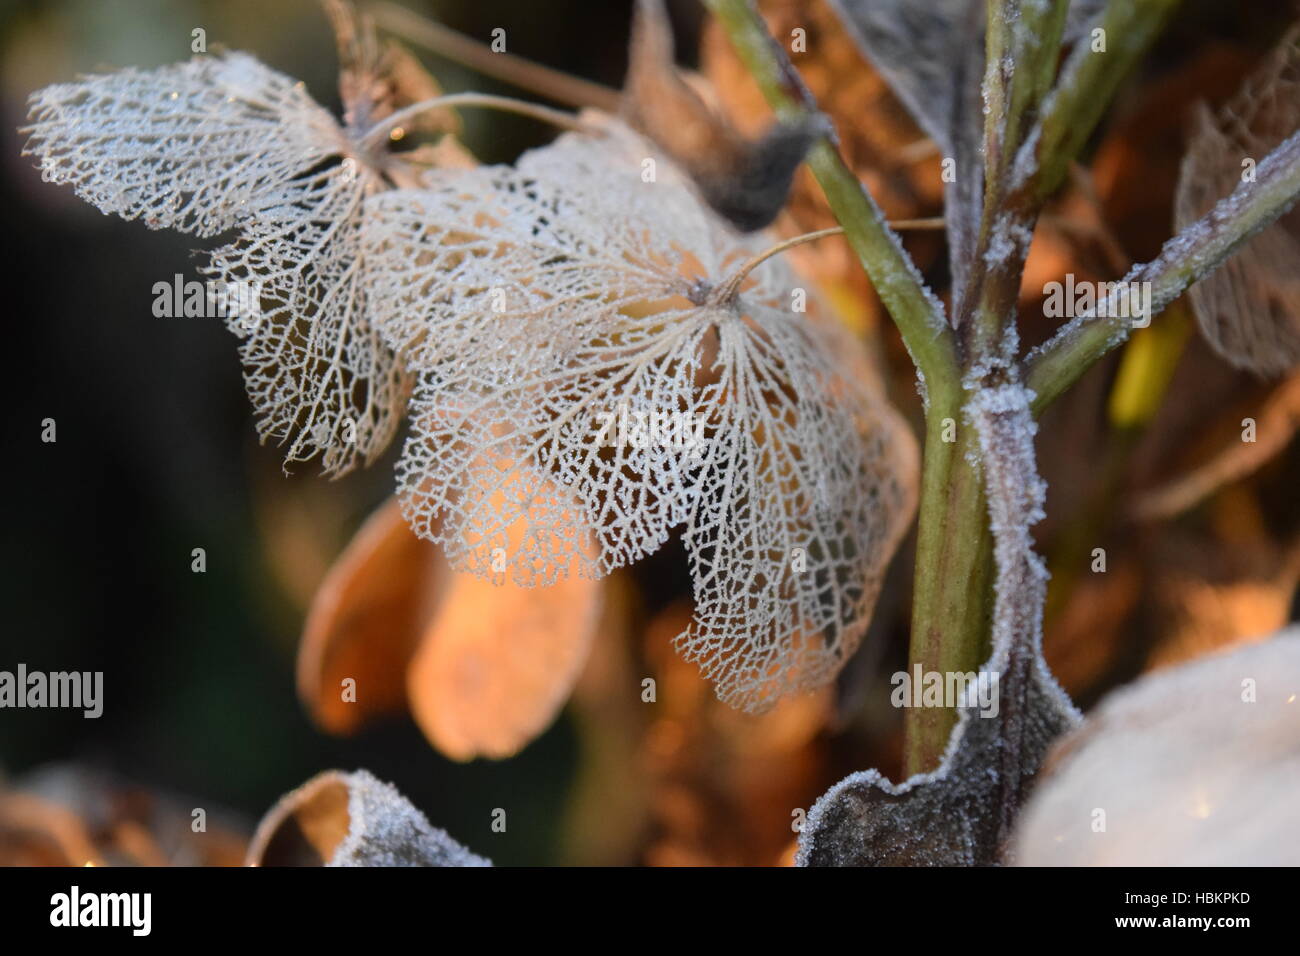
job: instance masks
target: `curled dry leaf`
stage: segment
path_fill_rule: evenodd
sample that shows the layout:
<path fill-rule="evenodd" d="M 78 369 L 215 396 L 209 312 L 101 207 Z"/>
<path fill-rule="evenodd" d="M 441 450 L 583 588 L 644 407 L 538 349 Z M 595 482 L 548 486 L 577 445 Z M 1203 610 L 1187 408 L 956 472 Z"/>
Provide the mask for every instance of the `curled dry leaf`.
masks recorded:
<path fill-rule="evenodd" d="M 304 630 L 298 661 L 298 692 L 322 727 L 334 733 L 351 733 L 372 717 L 408 708 L 430 742 L 443 754 L 462 761 L 481 756 L 499 758 L 513 754 L 547 728 L 566 701 L 589 652 L 601 611 L 600 583 L 574 577 L 541 592 L 453 573 L 436 548 L 412 534 L 394 500 L 371 516 L 336 563 L 316 596 Z M 342 690 L 346 679 L 355 681 L 355 699 L 345 699 Z"/>
<path fill-rule="evenodd" d="M 601 582 L 577 577 L 567 578 L 546 589 L 526 589 L 503 579 L 499 583 L 465 574 L 452 574 L 407 671 L 407 690 L 413 716 L 431 742 L 445 755 L 463 761 L 479 755 L 494 758 L 509 757 L 546 728 L 564 705 L 588 657 L 601 613 Z M 516 540 L 523 531 L 523 521 L 509 529 Z M 402 530 L 426 549 L 432 546 L 417 539 L 403 523 Z"/>
<path fill-rule="evenodd" d="M 396 788 L 363 770 L 349 772 L 325 771 L 280 799 L 261 821 L 251 843 L 245 863 L 249 866 L 296 866 L 471 867 L 492 866 L 490 861 L 467 850 L 442 830 L 434 827 Z"/>
<path fill-rule="evenodd" d="M 795 171 L 816 138 L 830 131 L 829 123 L 819 115 L 777 122 L 757 141 L 747 141 L 719 111 L 706 102 L 675 65 L 672 28 L 662 0 L 637 0 L 631 34 L 628 70 L 623 95 L 622 112 L 629 124 L 662 148 L 690 174 L 708 205 L 742 231 L 754 231 L 768 226 L 785 206 Z"/>
<path fill-rule="evenodd" d="M 410 533 L 394 500 L 376 511 L 356 534 L 318 589 L 305 624 L 297 661 L 298 692 L 319 725 L 333 734 L 354 733 L 367 719 L 403 709 L 406 704 L 406 670 L 420 640 L 437 594 L 446 584 L 448 571 L 435 551 Z M 355 701 L 345 700 L 341 691 L 345 680 L 355 680 Z"/>
<path fill-rule="evenodd" d="M 1300 284 L 1296 280 L 1295 264 L 1300 258 L 1300 211 L 1293 210 L 1247 242 L 1239 253 L 1189 291 L 1202 334 L 1215 350 L 1234 366 L 1265 375 L 1282 375 L 1300 365 Z M 1195 130 L 1181 169 L 1175 211 L 1175 225 L 1180 231 L 1204 215 L 1222 198 L 1253 174 L 1253 167 L 1300 126 L 1300 29 L 1291 30 L 1273 55 L 1250 77 L 1240 92 L 1216 114 L 1203 105 L 1197 112 Z"/>
<path fill-rule="evenodd" d="M 370 324 L 359 253 L 364 198 L 393 184 L 418 182 L 419 165 L 361 142 L 368 125 L 429 88 L 433 81 L 416 82 L 411 62 L 394 53 L 381 54 L 373 38 L 342 4 L 332 4 L 343 66 L 341 84 L 348 124 L 343 127 L 295 81 L 244 53 L 206 56 L 148 71 L 129 69 L 47 87 L 31 96 L 28 152 L 39 157 L 44 180 L 72 184 L 79 195 L 102 211 L 205 237 L 237 231 L 235 239 L 213 252 L 203 270 L 228 326 L 242 341 L 241 354 L 261 436 L 288 443 L 287 462 L 321 457 L 323 471 L 336 475 L 380 454 L 392 438 L 409 392 L 409 380 Z"/>
<path fill-rule="evenodd" d="M 1026 865 L 1189 866 L 1300 865 L 1300 805 L 1294 796 L 1300 788 L 1300 629 L 1292 628 L 1247 648 L 1154 673 L 1104 699 L 1079 729 L 1056 745 L 1042 781 L 1026 808 L 1016 834 L 1017 862 Z"/>
<path fill-rule="evenodd" d="M 393 192 L 373 199 L 365 254 L 388 341 L 420 371 L 412 408 L 415 426 L 399 465 L 400 495 L 417 532 L 443 544 L 454 566 L 490 577 L 503 559 L 519 584 L 550 583 L 570 573 L 596 577 L 656 550 L 682 524 L 695 583 L 696 619 L 678 645 L 716 683 L 719 697 L 745 709 L 763 709 L 783 693 L 820 686 L 834 676 L 864 632 L 885 568 L 910 520 L 915 501 L 916 442 L 873 382 L 861 380 L 860 347 L 831 322 L 794 311 L 793 279 L 777 260 L 763 262 L 735 296 L 727 281 L 756 251 L 696 200 L 686 177 L 649 143 L 615 122 L 598 138 L 568 135 L 506 167 L 441 177 L 436 189 Z M 506 531 L 521 520 L 526 528 L 517 538 Z"/>

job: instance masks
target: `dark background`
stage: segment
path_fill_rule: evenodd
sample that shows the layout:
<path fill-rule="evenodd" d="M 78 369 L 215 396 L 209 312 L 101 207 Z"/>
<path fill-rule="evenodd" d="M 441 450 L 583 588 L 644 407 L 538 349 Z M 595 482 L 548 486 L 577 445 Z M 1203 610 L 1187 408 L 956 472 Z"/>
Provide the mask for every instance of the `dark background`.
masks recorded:
<path fill-rule="evenodd" d="M 233 339 L 216 319 L 154 318 L 152 285 L 178 273 L 195 278 L 197 239 L 102 215 L 67 189 L 42 182 L 31 158 L 20 156 L 27 94 L 49 83 L 123 66 L 147 68 L 189 58 L 192 28 L 206 28 L 208 44 L 249 51 L 275 68 L 304 80 L 317 100 L 338 112 L 334 44 L 325 18 L 313 0 L 56 0 L 0 4 L 0 208 L 3 212 L 3 500 L 0 554 L 0 669 L 104 671 L 104 714 L 97 721 L 60 709 L 0 712 L 0 771 L 13 777 L 49 762 L 76 760 L 205 806 L 230 808 L 251 823 L 281 794 L 324 768 L 363 766 L 393 782 L 438 824 L 499 863 L 548 863 L 557 851 L 555 829 L 575 762 L 574 734 L 564 719 L 514 760 L 455 765 L 438 756 L 404 716 L 346 740 L 315 730 L 294 694 L 293 663 L 306 603 L 324 570 L 365 515 L 391 492 L 393 458 L 332 483 L 304 464 L 286 478 L 277 447 L 257 445 Z M 504 25 L 510 51 L 616 87 L 622 80 L 630 5 L 622 0 L 446 0 L 411 6 L 479 39 Z M 528 120 L 475 110 L 465 114 L 467 146 L 484 161 L 505 161 L 551 134 Z M 517 93 L 417 51 L 446 89 Z M 509 832 L 490 835 L 488 808 L 511 805 Z M 191 550 L 206 549 L 207 573 L 191 572 Z M 57 420 L 57 443 L 39 440 L 44 418 Z"/>

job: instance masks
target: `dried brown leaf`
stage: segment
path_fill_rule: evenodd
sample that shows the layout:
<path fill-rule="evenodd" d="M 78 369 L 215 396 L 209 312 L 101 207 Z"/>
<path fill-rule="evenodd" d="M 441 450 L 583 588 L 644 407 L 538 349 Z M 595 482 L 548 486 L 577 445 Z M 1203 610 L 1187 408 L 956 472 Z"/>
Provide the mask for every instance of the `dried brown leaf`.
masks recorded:
<path fill-rule="evenodd" d="M 477 756 L 500 758 L 511 756 L 545 729 L 564 705 L 587 659 L 600 617 L 602 582 L 573 576 L 541 589 L 525 588 L 503 579 L 498 583 L 464 573 L 452 575 L 407 672 L 407 689 L 413 716 L 436 749 L 453 759 L 467 760 Z M 516 541 L 526 528 L 522 519 L 510 529 Z"/>
<path fill-rule="evenodd" d="M 829 131 L 829 125 L 819 116 L 775 123 L 759 140 L 751 141 L 742 136 L 725 116 L 707 103 L 675 65 L 672 28 L 662 0 L 636 0 L 622 112 L 631 126 L 656 143 L 690 174 L 704 198 L 714 210 L 744 232 L 758 230 L 771 224 L 786 203 L 795 171 L 815 139 Z"/>
<path fill-rule="evenodd" d="M 410 532 L 396 501 L 390 501 L 368 519 L 330 570 L 317 593 L 305 624 L 297 661 L 298 692 L 317 722 L 330 733 L 349 734 L 370 718 L 403 709 L 406 703 L 406 669 L 422 636 L 436 591 L 450 575 L 438 552 Z M 355 680 L 355 703 L 343 699 L 343 681 Z"/>

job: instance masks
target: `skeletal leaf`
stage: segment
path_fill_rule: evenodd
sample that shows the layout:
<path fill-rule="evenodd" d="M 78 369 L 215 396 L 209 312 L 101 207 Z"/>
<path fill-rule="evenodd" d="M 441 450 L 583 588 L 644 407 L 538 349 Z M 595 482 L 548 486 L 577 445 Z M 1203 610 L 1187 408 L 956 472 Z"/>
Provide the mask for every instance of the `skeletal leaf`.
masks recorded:
<path fill-rule="evenodd" d="M 425 816 L 408 802 L 396 788 L 375 778 L 364 769 L 348 773 L 327 770 L 280 799 L 261 821 L 249 847 L 246 866 L 425 867 L 489 867 L 492 862 L 469 851 L 442 830 L 431 826 Z"/>
<path fill-rule="evenodd" d="M 684 525 L 696 588 L 697 619 L 679 645 L 716 682 L 720 698 L 748 709 L 761 709 L 789 690 L 819 686 L 834 674 L 862 635 L 886 565 L 914 507 L 915 443 L 879 394 L 860 380 L 855 349 L 829 322 L 790 311 L 791 278 L 774 259 L 760 265 L 735 300 L 720 291 L 726 280 L 755 250 L 696 200 L 687 180 L 653 145 L 612 122 L 601 138 L 569 136 L 524 157 L 515 169 L 480 170 L 431 190 L 380 195 L 372 204 L 366 261 L 376 273 L 369 281 L 391 322 L 382 331 L 420 374 L 411 409 L 415 427 L 399 466 L 400 492 L 416 531 L 443 544 L 456 567 L 490 576 L 494 554 L 504 554 L 518 583 L 548 583 L 567 573 L 598 576 L 656 550 L 676 525 Z M 520 519 L 527 523 L 517 545 L 506 531 Z M 651 182 L 641 176 L 648 159 L 657 171 Z"/>
<path fill-rule="evenodd" d="M 628 70 L 623 93 L 622 113 L 631 126 L 654 142 L 691 175 L 708 205 L 739 229 L 750 232 L 770 225 L 785 204 L 795 171 L 815 139 L 830 129 L 821 116 L 778 122 L 760 139 L 749 142 L 719 111 L 707 103 L 675 65 L 672 29 L 662 0 L 637 0 L 631 35 Z"/>
<path fill-rule="evenodd" d="M 334 118 L 311 99 L 302 85 L 240 52 L 221 56 L 199 56 L 187 62 L 144 71 L 131 68 L 46 87 L 31 96 L 28 152 L 39 157 L 44 180 L 72 184 L 78 195 L 101 210 L 129 219 L 142 218 L 151 228 L 172 228 L 202 236 L 215 236 L 266 210 L 285 205 L 298 191 L 293 181 L 301 172 L 342 153 L 347 145 Z"/>
<path fill-rule="evenodd" d="M 243 53 L 204 57 L 150 71 L 129 69 L 45 88 L 32 96 L 29 152 L 39 156 L 45 180 L 71 183 L 81 196 L 105 212 L 206 237 L 238 230 L 235 240 L 213 252 L 202 273 L 240 303 L 225 316 L 228 327 L 241 339 L 246 382 L 262 436 L 288 444 L 288 462 L 320 457 L 323 470 L 336 475 L 377 456 L 390 441 L 409 391 L 409 381 L 370 325 L 358 254 L 364 198 L 397 182 L 418 182 L 416 169 L 392 154 L 362 146 L 360 124 L 379 118 L 425 88 L 413 80 L 407 62 L 400 83 L 386 72 L 406 62 L 368 46 L 341 4 L 333 4 L 344 65 L 342 89 L 350 123 L 345 129 L 307 94 L 303 86 Z"/>
<path fill-rule="evenodd" d="M 1232 365 L 1266 375 L 1282 375 L 1300 364 L 1300 285 L 1296 281 L 1295 264 L 1300 258 L 1300 211 L 1293 210 L 1247 242 L 1240 253 L 1190 289 L 1191 301 L 1202 332 L 1212 347 Z M 1265 63 L 1250 77 L 1237 95 L 1216 114 L 1202 104 L 1196 113 L 1195 130 L 1181 169 L 1175 207 L 1176 228 L 1183 231 L 1251 175 L 1254 166 L 1300 127 L 1300 30 L 1292 30 Z"/>
<path fill-rule="evenodd" d="M 1034 466 L 1030 394 L 1016 384 L 975 390 L 967 412 L 979 435 L 997 569 L 991 656 L 978 675 L 993 692 L 996 708 L 983 709 L 974 698 L 963 704 L 939 767 L 895 785 L 873 769 L 845 777 L 817 801 L 800 836 L 799 865 L 986 865 L 1004 860 L 1014 814 L 1054 739 L 1077 723 L 1079 714 L 1050 673 L 1041 652 L 1041 622 L 1047 570 L 1033 550 L 1029 529 L 1041 516 L 1045 488 Z"/>
<path fill-rule="evenodd" d="M 1016 830 L 1017 862 L 1028 866 L 1296 866 L 1300 861 L 1300 687 L 1300 629 L 1290 628 L 1230 654 L 1215 655 L 1151 674 L 1109 696 L 1091 713 L 1081 727 L 1058 743 Z"/>

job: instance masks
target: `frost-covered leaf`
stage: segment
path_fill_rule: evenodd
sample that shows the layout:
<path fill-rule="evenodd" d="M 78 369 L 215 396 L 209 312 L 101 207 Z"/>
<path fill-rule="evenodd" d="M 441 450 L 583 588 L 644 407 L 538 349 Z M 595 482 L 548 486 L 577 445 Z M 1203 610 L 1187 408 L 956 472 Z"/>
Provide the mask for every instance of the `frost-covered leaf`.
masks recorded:
<path fill-rule="evenodd" d="M 145 71 L 130 68 L 42 89 L 30 97 L 31 126 L 27 152 L 38 156 L 45 181 L 71 184 L 80 196 L 101 210 L 128 219 L 143 218 L 151 228 L 172 228 L 202 236 L 218 235 L 266 209 L 286 204 L 298 190 L 293 181 L 301 172 L 343 152 L 347 145 L 334 118 L 310 98 L 303 85 L 240 52 L 221 56 L 199 56 L 187 62 Z"/>
<path fill-rule="evenodd" d="M 733 303 L 718 288 L 755 250 L 696 200 L 686 177 L 649 143 L 613 122 L 602 138 L 571 135 L 523 157 L 516 169 L 480 170 L 426 191 L 393 193 L 375 199 L 366 261 L 377 274 L 369 280 L 385 315 L 401 317 L 382 330 L 421 375 L 412 404 L 414 431 L 399 466 L 401 493 L 416 531 L 445 545 L 454 565 L 485 576 L 507 565 L 518 583 L 548 583 L 567 573 L 598 576 L 656 550 L 682 524 L 695 580 L 697 618 L 679 646 L 713 678 L 722 699 L 750 709 L 763 708 L 785 691 L 821 685 L 837 671 L 864 631 L 882 574 L 914 507 L 915 449 L 911 435 L 852 363 L 858 347 L 822 319 L 791 311 L 791 278 L 776 260 L 761 265 Z M 528 530 L 516 540 L 506 531 L 523 518 Z"/>
<path fill-rule="evenodd" d="M 883 75 L 920 126 L 951 156 L 959 145 L 962 125 L 972 125 L 978 133 L 983 121 L 980 110 L 968 111 L 972 86 L 976 104 L 983 71 L 984 2 L 974 0 L 828 0 L 869 61 Z M 1070 6 L 1064 42 L 1074 42 L 1104 8 L 1105 0 L 1075 0 Z"/>
<path fill-rule="evenodd" d="M 938 0 L 920 4 L 912 0 L 829 0 L 872 64 L 886 79 L 921 127 L 937 142 L 947 155 L 951 156 L 965 82 L 977 84 L 982 71 L 977 64 L 977 73 L 965 74 L 970 48 L 982 49 L 983 15 L 980 0 Z M 964 118 L 978 125 L 978 114 Z"/>
<path fill-rule="evenodd" d="M 1292 628 L 1230 654 L 1213 656 L 1149 675 L 1103 700 L 1079 729 L 1059 742 L 1016 830 L 1016 862 L 1031 866 L 1300 866 L 1300 656 L 1300 629 Z"/>
<path fill-rule="evenodd" d="M 1014 814 L 1053 741 L 1077 722 L 1080 715 L 1051 675 L 1041 652 L 1041 623 L 1047 571 L 1033 549 L 1029 529 L 1041 516 L 1045 489 L 1034 464 L 1030 394 L 1019 385 L 975 389 L 966 413 L 979 434 L 997 569 L 991 656 L 978 675 L 996 693 L 962 708 L 939 767 L 895 785 L 875 770 L 858 772 L 840 781 L 817 801 L 802 830 L 798 862 L 802 865 L 987 865 L 1003 860 Z M 981 706 L 994 699 L 996 708 Z"/>
<path fill-rule="evenodd" d="M 1267 375 L 1281 375 L 1300 364 L 1300 285 L 1296 278 L 1296 264 L 1300 259 L 1300 211 L 1293 210 L 1244 244 L 1239 253 L 1190 289 L 1191 302 L 1203 335 L 1217 352 L 1235 366 Z M 1175 206 L 1176 227 L 1181 232 L 1252 175 L 1257 164 L 1300 127 L 1300 30 L 1292 30 L 1274 54 L 1251 76 L 1237 95 L 1216 114 L 1202 104 L 1196 115 L 1195 130 L 1182 166 Z"/>
<path fill-rule="evenodd" d="M 324 472 L 338 474 L 377 456 L 391 439 L 409 391 L 409 381 L 370 326 L 365 291 L 360 284 L 359 238 L 364 198 L 393 184 L 419 181 L 402 159 L 360 143 L 363 126 L 428 88 L 413 79 L 409 63 L 380 51 L 338 3 L 332 5 L 343 51 L 343 92 L 350 123 L 346 130 L 295 81 L 243 53 L 202 57 L 148 71 L 129 69 L 48 87 L 32 95 L 29 152 L 39 157 L 45 180 L 72 183 L 78 194 L 105 212 L 206 237 L 239 230 L 235 239 L 212 254 L 202 273 L 236 305 L 225 318 L 230 329 L 241 338 L 246 381 L 262 437 L 286 443 L 289 462 L 320 456 Z M 391 73 L 405 63 L 400 81 Z"/>
<path fill-rule="evenodd" d="M 229 318 L 228 327 L 243 339 L 240 349 L 247 389 L 257 411 L 260 435 L 288 442 L 287 461 L 309 460 L 319 454 L 323 472 L 344 473 L 360 460 L 369 463 L 389 444 L 403 411 L 410 386 L 408 378 L 370 322 L 360 245 L 363 198 L 381 188 L 374 173 L 349 159 L 297 181 L 300 191 L 291 203 L 271 209 L 244 225 L 237 240 L 213 252 L 203 272 L 213 280 L 231 286 L 258 289 L 260 314 Z"/>
<path fill-rule="evenodd" d="M 395 788 L 362 769 L 349 773 L 335 770 L 323 772 L 281 798 L 262 819 L 247 851 L 246 866 L 414 867 L 490 867 L 492 862 L 467 850 L 444 831 L 430 825 L 426 817 Z"/>

